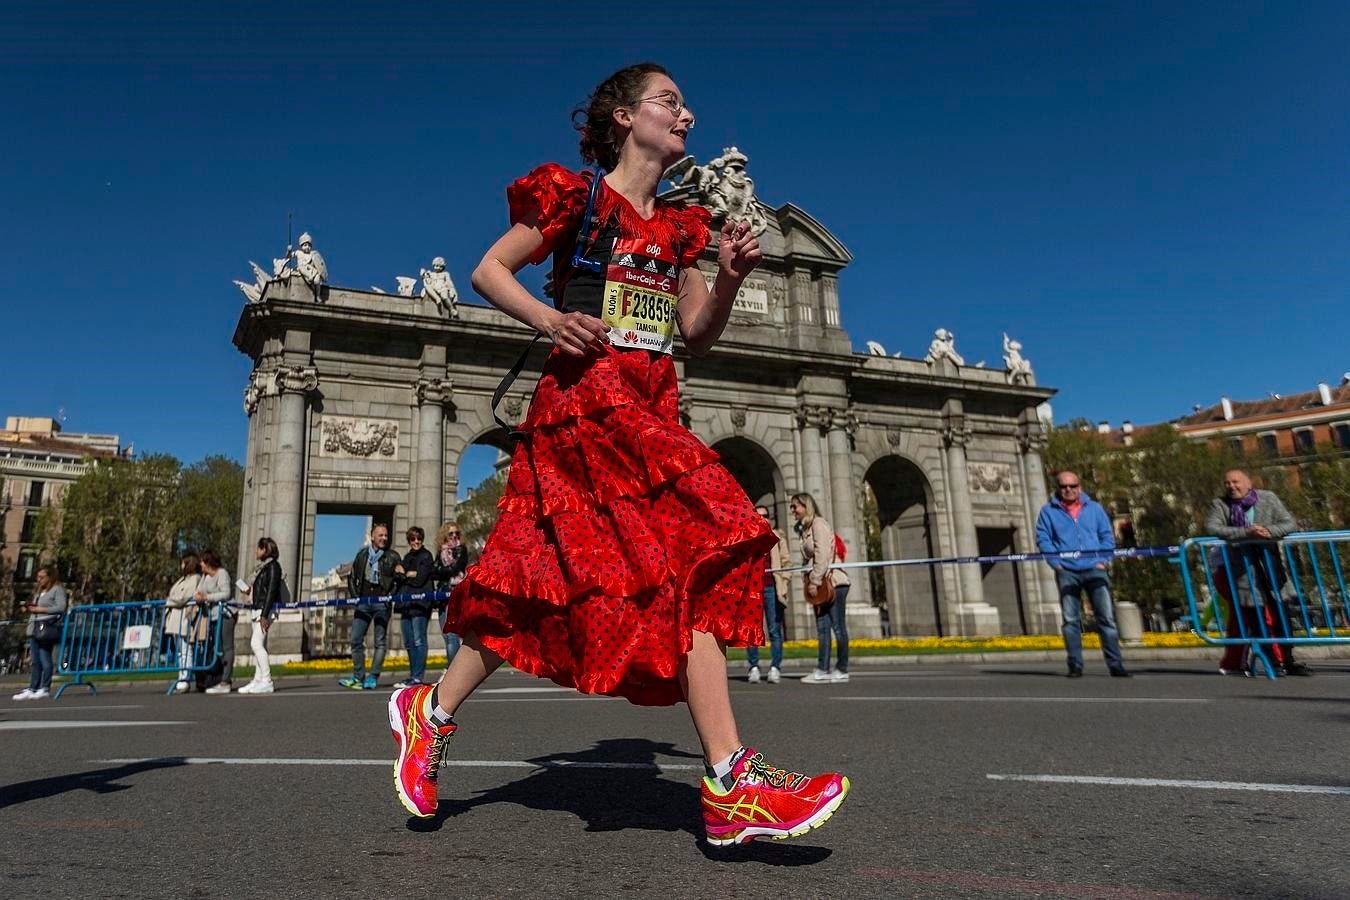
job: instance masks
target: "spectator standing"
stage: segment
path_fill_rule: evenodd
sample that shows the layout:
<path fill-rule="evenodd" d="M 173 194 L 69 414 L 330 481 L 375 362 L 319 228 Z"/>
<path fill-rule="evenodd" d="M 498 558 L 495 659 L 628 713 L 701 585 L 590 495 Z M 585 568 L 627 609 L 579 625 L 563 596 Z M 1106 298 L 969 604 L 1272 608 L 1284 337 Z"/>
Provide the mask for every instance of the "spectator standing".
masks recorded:
<path fill-rule="evenodd" d="M 848 683 L 849 641 L 846 622 L 846 600 L 851 583 L 843 569 L 829 569 L 837 561 L 835 535 L 832 525 L 820 514 L 813 498 L 807 493 L 798 493 L 790 499 L 790 510 L 797 520 L 802 542 L 803 564 L 811 567 L 804 577 L 811 591 L 819 590 L 828 575 L 834 586 L 833 600 L 814 606 L 818 637 L 818 665 L 814 671 L 801 679 L 804 684 Z M 834 669 L 830 665 L 832 646 L 832 630 L 838 646 Z"/>
<path fill-rule="evenodd" d="M 60 641 L 60 622 L 68 607 L 67 595 L 55 566 L 48 563 L 37 570 L 34 600 L 23 608 L 31 614 L 26 631 L 29 641 L 31 669 L 30 684 L 28 688 L 12 696 L 12 699 L 22 701 L 48 698 L 55 666 L 53 651 Z"/>
<path fill-rule="evenodd" d="M 1267 633 L 1274 637 L 1290 638 L 1288 618 L 1279 608 L 1283 589 L 1288 579 L 1276 542 L 1297 529 L 1297 524 L 1278 496 L 1271 491 L 1255 489 L 1248 474 L 1239 468 L 1224 473 L 1224 495 L 1214 498 L 1204 524 L 1204 532 L 1231 542 L 1226 554 L 1228 565 L 1213 576 L 1222 596 L 1237 607 L 1248 637 L 1262 636 L 1261 617 L 1265 620 Z M 1287 675 L 1307 676 L 1312 674 L 1311 668 L 1293 659 L 1292 644 L 1275 644 L 1272 649 L 1276 662 Z M 1226 649 L 1220 672 L 1244 670 L 1240 646 L 1234 659 L 1231 647 Z M 1229 636 L 1235 635 L 1236 615 L 1229 615 Z"/>
<path fill-rule="evenodd" d="M 175 657 L 180 668 L 174 690 L 175 694 L 187 693 L 191 687 L 192 637 L 191 630 L 195 617 L 189 616 L 188 611 L 201 580 L 199 556 L 189 552 L 180 557 L 179 576 L 170 589 L 165 602 L 166 610 L 164 628 L 166 634 L 173 638 L 175 649 Z"/>
<path fill-rule="evenodd" d="M 233 598 L 234 585 L 218 554 L 212 549 L 205 549 L 201 555 L 202 581 L 194 598 L 207 614 L 203 620 L 208 628 L 204 639 L 209 649 L 209 636 L 215 632 L 215 623 L 219 622 L 219 654 L 213 667 L 197 673 L 197 688 L 209 694 L 228 694 L 232 688 L 232 675 L 235 653 L 235 635 L 238 613 L 230 602 Z"/>
<path fill-rule="evenodd" d="M 771 658 L 767 681 L 776 685 L 780 681 L 783 650 L 783 601 L 788 595 L 789 578 L 785 573 L 769 571 L 790 566 L 785 535 L 777 529 L 772 530 L 779 543 L 764 557 L 764 568 L 762 586 L 767 636 L 769 642 Z M 753 644 L 747 647 L 748 683 L 759 683 L 761 679 L 759 664 L 759 647 Z M 756 507 L 757 514 L 772 526 L 771 512 L 768 507 L 761 505 Z"/>
<path fill-rule="evenodd" d="M 437 590 L 448 593 L 464 580 L 469 561 L 468 548 L 464 543 L 460 526 L 454 521 L 448 521 L 441 526 L 436 537 L 437 566 L 434 575 Z M 438 616 L 438 628 L 444 640 L 447 656 L 447 669 L 461 643 L 461 638 L 456 632 L 446 630 L 446 614 L 447 600 L 439 600 L 433 604 Z"/>
<path fill-rule="evenodd" d="M 1114 616 L 1107 559 L 1095 556 L 1075 559 L 1059 558 L 1049 560 L 1048 564 L 1055 571 L 1062 615 L 1062 630 L 1067 654 L 1068 678 L 1081 677 L 1083 672 L 1081 609 L 1082 595 L 1086 592 L 1092 605 L 1108 670 L 1113 677 L 1131 677 L 1124 666 Z M 1103 507 L 1082 490 L 1081 480 L 1075 472 L 1065 470 L 1056 476 L 1056 494 L 1041 509 L 1036 525 L 1037 543 L 1041 553 L 1059 553 L 1073 551 L 1114 551 L 1114 536 L 1110 520 Z"/>
<path fill-rule="evenodd" d="M 251 601 L 250 616 L 252 623 L 251 649 L 255 660 L 255 674 L 250 683 L 238 689 L 240 694 L 265 694 L 274 692 L 270 669 L 270 660 L 266 645 L 266 638 L 271 624 L 277 613 L 276 607 L 281 600 L 282 573 L 278 560 L 279 550 L 274 540 L 269 537 L 259 539 L 255 553 L 259 565 L 250 588 L 247 593 Z"/>
<path fill-rule="evenodd" d="M 353 672 L 351 676 L 340 680 L 339 684 L 346 688 L 371 690 L 376 688 L 387 649 L 387 632 L 391 614 L 391 602 L 374 599 L 391 595 L 395 588 L 396 577 L 395 570 L 400 561 L 399 555 L 389 547 L 389 527 L 378 523 L 372 528 L 369 544 L 356 553 L 348 579 L 349 597 L 361 599 L 354 611 L 351 632 Z M 371 669 L 368 675 L 365 668 L 365 637 L 372 625 L 374 630 Z"/>
<path fill-rule="evenodd" d="M 424 683 L 427 648 L 428 621 L 431 609 L 431 600 L 423 598 L 418 600 L 405 600 L 400 607 L 401 630 L 409 659 L 410 675 L 396 687 L 409 687 Z M 399 593 L 416 594 L 429 592 L 433 588 L 432 579 L 435 567 L 434 557 L 424 546 L 425 531 L 416 525 L 408 529 L 405 536 L 410 550 L 394 568 L 396 587 Z"/>

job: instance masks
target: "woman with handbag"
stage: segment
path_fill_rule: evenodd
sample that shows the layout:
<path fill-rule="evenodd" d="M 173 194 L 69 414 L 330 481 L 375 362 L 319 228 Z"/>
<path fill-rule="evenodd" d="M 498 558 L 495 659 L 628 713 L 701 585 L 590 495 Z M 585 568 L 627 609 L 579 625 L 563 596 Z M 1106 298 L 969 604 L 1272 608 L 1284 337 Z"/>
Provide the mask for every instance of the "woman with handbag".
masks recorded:
<path fill-rule="evenodd" d="M 464 580 L 469 560 L 467 546 L 463 543 L 462 531 L 458 523 L 454 520 L 443 523 L 436 536 L 436 565 L 433 574 L 437 591 L 449 592 Z M 446 664 L 447 670 L 461 643 L 460 635 L 445 629 L 447 600 L 437 600 L 432 606 L 438 617 L 439 630 L 445 642 L 447 658 Z"/>
<path fill-rule="evenodd" d="M 805 591 L 807 600 L 814 607 L 819 641 L 818 664 L 816 670 L 801 679 L 803 684 L 847 683 L 849 679 L 848 668 L 849 647 L 845 609 L 850 583 L 844 570 L 828 568 L 837 561 L 835 534 L 829 522 L 819 514 L 815 501 L 808 493 L 798 493 L 791 498 L 790 510 L 797 520 L 802 542 L 803 564 L 812 567 L 805 575 Z M 839 644 L 835 668 L 830 668 L 831 646 L 831 629 Z"/>
<path fill-rule="evenodd" d="M 166 610 L 164 632 L 173 638 L 177 663 L 180 668 L 174 690 L 175 695 L 185 693 L 191 689 L 192 631 L 196 616 L 189 616 L 188 609 L 201 581 L 199 556 L 189 551 L 180 558 L 179 577 L 171 587 L 165 602 Z"/>
<path fill-rule="evenodd" d="M 216 659 L 212 667 L 197 672 L 197 686 L 200 691 L 210 694 L 227 694 L 231 691 L 237 611 L 230 606 L 235 587 L 217 552 L 208 548 L 201 553 L 202 580 L 194 597 L 202 613 L 198 619 L 195 638 L 201 646 L 202 659 Z M 210 642 L 217 632 L 219 636 L 218 652 L 212 653 Z"/>
<path fill-rule="evenodd" d="M 27 628 L 31 660 L 30 687 L 14 695 L 12 699 L 22 701 L 48 698 L 54 670 L 53 650 L 60 641 L 61 622 L 68 605 L 67 595 L 56 568 L 51 565 L 43 565 L 36 572 L 36 593 L 33 601 L 24 607 L 31 615 Z"/>

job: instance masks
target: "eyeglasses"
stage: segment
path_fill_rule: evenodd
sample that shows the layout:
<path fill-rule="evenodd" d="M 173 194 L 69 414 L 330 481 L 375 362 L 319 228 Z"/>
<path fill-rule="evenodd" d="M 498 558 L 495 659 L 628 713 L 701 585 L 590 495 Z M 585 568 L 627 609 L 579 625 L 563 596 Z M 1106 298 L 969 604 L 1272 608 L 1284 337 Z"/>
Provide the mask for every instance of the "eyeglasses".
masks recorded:
<path fill-rule="evenodd" d="M 1077 489 L 1081 486 L 1077 482 L 1072 484 L 1058 484 L 1057 487 L 1062 490 L 1067 489 Z"/>
<path fill-rule="evenodd" d="M 646 102 L 655 103 L 670 111 L 677 120 L 682 113 L 688 111 L 692 119 L 687 128 L 692 129 L 696 121 L 693 113 L 685 102 L 678 100 L 673 94 L 663 94 L 650 97 L 641 98 L 638 102 Z"/>
<path fill-rule="evenodd" d="M 451 531 L 447 533 L 447 537 L 458 537 L 462 534 L 458 531 Z"/>

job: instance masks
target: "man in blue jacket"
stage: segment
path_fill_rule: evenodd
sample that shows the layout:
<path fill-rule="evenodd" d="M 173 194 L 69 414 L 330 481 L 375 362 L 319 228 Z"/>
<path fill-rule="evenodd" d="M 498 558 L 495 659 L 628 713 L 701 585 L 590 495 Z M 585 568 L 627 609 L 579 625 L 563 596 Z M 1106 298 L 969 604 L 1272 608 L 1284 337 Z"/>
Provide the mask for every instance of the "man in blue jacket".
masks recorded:
<path fill-rule="evenodd" d="M 1114 677 L 1130 677 L 1123 664 L 1111 597 L 1107 557 L 1087 557 L 1083 558 L 1054 558 L 1048 561 L 1056 573 L 1062 616 L 1062 628 L 1068 659 L 1068 678 L 1082 677 L 1083 668 L 1081 625 L 1081 595 L 1086 591 L 1090 599 L 1100 634 L 1103 653 L 1110 673 Z M 1078 475 L 1071 471 L 1062 471 L 1056 477 L 1056 495 L 1041 509 L 1036 526 L 1038 548 L 1043 553 L 1114 550 L 1114 537 L 1110 520 L 1105 510 L 1082 489 Z"/>

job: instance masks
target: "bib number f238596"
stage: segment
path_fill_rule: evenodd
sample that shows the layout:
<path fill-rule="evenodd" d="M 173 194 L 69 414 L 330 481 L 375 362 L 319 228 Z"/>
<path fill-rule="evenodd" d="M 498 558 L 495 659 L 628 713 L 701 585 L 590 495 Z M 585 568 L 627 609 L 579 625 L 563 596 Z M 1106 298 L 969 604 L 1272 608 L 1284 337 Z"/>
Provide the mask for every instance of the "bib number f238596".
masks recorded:
<path fill-rule="evenodd" d="M 674 248 L 638 238 L 621 238 L 616 241 L 607 271 L 602 304 L 602 321 L 611 328 L 610 341 L 614 346 L 652 350 L 668 354 L 672 353 L 678 290 L 678 271 Z"/>

